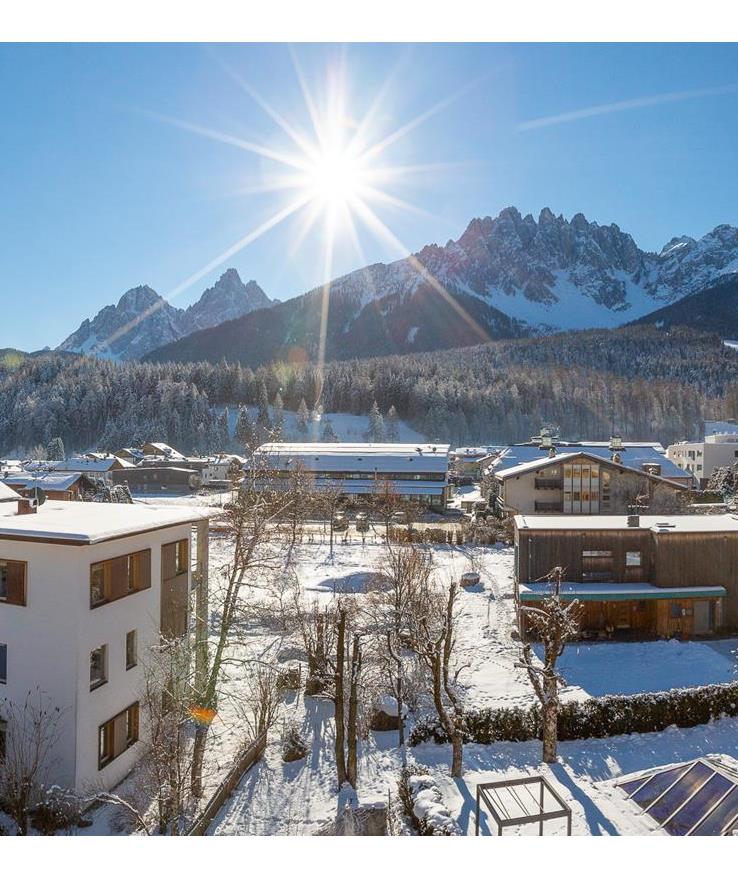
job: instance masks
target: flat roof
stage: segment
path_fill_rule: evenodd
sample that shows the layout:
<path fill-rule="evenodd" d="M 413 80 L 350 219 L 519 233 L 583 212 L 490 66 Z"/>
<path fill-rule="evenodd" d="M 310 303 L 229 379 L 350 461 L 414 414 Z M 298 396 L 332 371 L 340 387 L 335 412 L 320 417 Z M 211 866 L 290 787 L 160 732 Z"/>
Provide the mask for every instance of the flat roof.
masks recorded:
<path fill-rule="evenodd" d="M 20 495 L 9 486 L 2 482 L 0 482 L 0 503 L 16 501 L 20 500 Z"/>
<path fill-rule="evenodd" d="M 0 505 L 0 539 L 28 540 L 55 543 L 94 544 L 139 533 L 200 521 L 209 517 L 201 510 L 173 506 L 159 507 L 146 504 L 129 504 L 56 501 L 47 501 L 35 513 L 19 515 L 13 505 Z M 4 506 L 12 507 L 5 511 Z"/>
<path fill-rule="evenodd" d="M 306 470 L 369 472 L 401 472 L 420 473 L 425 472 L 446 473 L 448 466 L 449 444 L 325 443 L 266 443 L 256 450 L 257 461 L 259 456 L 270 466 L 281 469 L 300 462 Z"/>
<path fill-rule="evenodd" d="M 646 582 L 628 583 L 583 583 L 566 581 L 561 583 L 560 596 L 579 600 L 583 602 L 608 601 L 628 601 L 662 599 L 699 598 L 722 598 L 727 594 L 724 586 L 660 587 Z M 519 584 L 519 596 L 521 601 L 542 601 L 551 595 L 552 587 L 548 581 L 538 581 Z"/>
<path fill-rule="evenodd" d="M 608 530 L 626 530 L 637 531 L 649 530 L 656 533 L 671 533 L 738 532 L 738 516 L 729 513 L 704 515 L 696 514 L 683 514 L 639 515 L 639 524 L 635 526 L 628 526 L 628 515 L 517 515 L 514 520 L 517 528 L 521 530 L 603 531 Z"/>

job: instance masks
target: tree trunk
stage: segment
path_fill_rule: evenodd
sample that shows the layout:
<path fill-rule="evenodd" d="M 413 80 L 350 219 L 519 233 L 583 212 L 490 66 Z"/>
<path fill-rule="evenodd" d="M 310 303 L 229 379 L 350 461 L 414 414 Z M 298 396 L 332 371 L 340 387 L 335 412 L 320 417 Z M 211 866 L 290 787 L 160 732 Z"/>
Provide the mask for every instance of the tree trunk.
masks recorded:
<path fill-rule="evenodd" d="M 352 649 L 350 676 L 350 688 L 348 722 L 348 747 L 347 780 L 355 790 L 357 786 L 357 758 L 358 736 L 358 680 L 361 663 L 361 655 L 358 635 L 354 635 Z"/>
<path fill-rule="evenodd" d="M 202 774 L 206 742 L 208 728 L 204 726 L 198 726 L 195 732 L 193 748 L 191 778 L 192 795 L 197 799 L 201 797 L 203 792 L 202 781 Z"/>
<path fill-rule="evenodd" d="M 339 790 L 347 778 L 345 755 L 344 682 L 345 637 L 346 621 L 346 611 L 340 608 L 338 616 L 336 665 L 335 678 L 335 750 L 337 770 L 337 778 Z"/>
<path fill-rule="evenodd" d="M 461 732 L 457 730 L 454 733 L 451 740 L 452 746 L 452 759 L 451 776 L 455 778 L 460 778 L 462 774 L 463 746 L 463 741 Z"/>
<path fill-rule="evenodd" d="M 542 731 L 543 741 L 543 761 L 549 763 L 555 763 L 557 759 L 557 720 L 558 706 L 555 702 L 546 705 L 543 710 L 543 727 Z"/>

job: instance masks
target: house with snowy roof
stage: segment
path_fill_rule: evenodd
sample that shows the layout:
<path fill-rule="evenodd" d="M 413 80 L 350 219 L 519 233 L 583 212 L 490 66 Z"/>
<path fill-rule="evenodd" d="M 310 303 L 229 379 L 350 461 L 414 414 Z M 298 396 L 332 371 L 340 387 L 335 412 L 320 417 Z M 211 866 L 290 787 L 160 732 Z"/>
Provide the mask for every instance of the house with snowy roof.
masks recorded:
<path fill-rule="evenodd" d="M 564 571 L 559 591 L 563 598 L 580 601 L 583 608 L 581 627 L 584 637 L 673 637 L 688 638 L 738 630 L 738 516 L 732 515 L 518 515 L 514 517 L 515 539 L 515 585 L 519 608 L 538 605 L 557 588 L 550 575 L 557 567 Z M 525 614 L 521 615 L 520 624 L 525 632 Z"/>
<path fill-rule="evenodd" d="M 606 457 L 568 446 L 561 449 L 550 448 L 546 455 L 536 457 L 495 471 L 490 480 L 497 509 L 504 513 L 594 515 L 631 512 L 635 507 L 657 511 L 676 511 L 686 503 L 688 490 L 684 485 L 661 476 L 661 464 L 657 461 L 644 461 L 640 467 L 625 465 L 617 454 Z"/>
<path fill-rule="evenodd" d="M 300 469 L 312 475 L 317 491 L 338 486 L 348 495 L 367 495 L 377 490 L 378 485 L 389 483 L 395 492 L 404 499 L 417 501 L 431 508 L 444 509 L 451 489 L 448 480 L 449 444 L 357 443 L 267 443 L 257 449 L 254 458 L 255 466 L 273 476 L 277 485 L 282 478 L 285 485 L 291 472 Z"/>
<path fill-rule="evenodd" d="M 24 715 L 19 712 L 29 693 L 47 709 L 60 711 L 49 763 L 49 783 L 80 791 L 107 790 L 119 783 L 140 759 L 147 717 L 140 703 L 148 650 L 166 637 L 179 638 L 189 633 L 191 622 L 190 596 L 192 555 L 206 585 L 208 520 L 203 513 L 181 507 L 48 501 L 40 506 L 20 497 L 9 487 L 0 483 L 0 754 L 7 753 Z"/>

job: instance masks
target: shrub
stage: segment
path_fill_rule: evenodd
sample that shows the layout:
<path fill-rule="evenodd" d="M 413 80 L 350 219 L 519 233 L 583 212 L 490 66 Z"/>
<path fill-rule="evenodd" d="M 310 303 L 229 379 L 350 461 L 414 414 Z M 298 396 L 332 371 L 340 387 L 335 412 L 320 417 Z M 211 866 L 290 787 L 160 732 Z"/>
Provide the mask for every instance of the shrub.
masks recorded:
<path fill-rule="evenodd" d="M 738 717 L 738 682 L 652 693 L 607 696 L 561 704 L 558 719 L 558 736 L 561 741 L 589 738 L 602 738 L 624 734 L 660 731 L 672 725 L 684 728 L 704 724 L 723 716 Z M 484 744 L 500 741 L 517 742 L 540 738 L 540 708 L 535 704 L 527 708 L 511 708 L 470 710 L 465 713 L 465 741 Z M 445 744 L 448 739 L 435 718 L 422 718 L 414 727 L 409 737 L 411 746 L 430 740 Z"/>
<path fill-rule="evenodd" d="M 452 817 L 448 809 L 443 803 L 441 793 L 435 780 L 425 766 L 413 764 L 402 769 L 398 786 L 399 797 L 403 810 L 411 825 L 419 835 L 431 836 L 436 835 L 445 836 L 460 835 L 461 831 L 458 824 Z"/>
<path fill-rule="evenodd" d="M 80 801 L 73 792 L 62 789 L 57 786 L 52 786 L 46 792 L 44 797 L 33 810 L 31 820 L 32 826 L 42 835 L 54 835 L 57 831 L 80 825 L 82 818 Z"/>

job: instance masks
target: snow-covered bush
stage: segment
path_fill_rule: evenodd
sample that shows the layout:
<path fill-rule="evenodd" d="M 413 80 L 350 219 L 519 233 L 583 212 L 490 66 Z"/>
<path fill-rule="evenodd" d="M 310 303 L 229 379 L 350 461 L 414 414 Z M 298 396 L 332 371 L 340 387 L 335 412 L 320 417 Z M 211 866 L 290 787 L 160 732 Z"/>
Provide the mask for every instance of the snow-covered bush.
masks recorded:
<path fill-rule="evenodd" d="M 437 835 L 444 836 L 461 835 L 461 830 L 443 802 L 441 792 L 435 780 L 426 767 L 415 764 L 402 769 L 398 785 L 399 797 L 405 814 L 413 828 L 421 835 Z"/>
<path fill-rule="evenodd" d="M 738 682 L 650 693 L 606 696 L 561 704 L 558 717 L 558 739 L 565 740 L 608 737 L 616 735 L 659 731 L 673 725 L 685 728 L 707 723 L 724 716 L 738 717 Z M 526 741 L 540 737 L 540 712 L 538 704 L 526 708 L 513 708 L 470 710 L 465 713 L 465 741 L 486 744 L 498 741 Z M 409 743 L 414 746 L 428 740 L 446 744 L 448 738 L 434 717 L 418 720 L 409 737 Z"/>
<path fill-rule="evenodd" d="M 293 762 L 302 759 L 307 756 L 309 749 L 308 745 L 301 732 L 296 725 L 290 725 L 284 732 L 281 745 L 282 747 L 282 758 L 284 762 Z"/>

